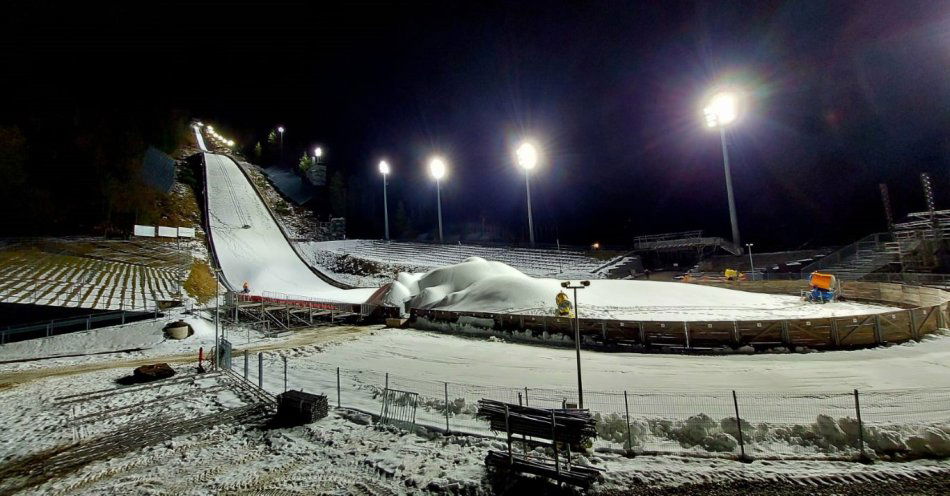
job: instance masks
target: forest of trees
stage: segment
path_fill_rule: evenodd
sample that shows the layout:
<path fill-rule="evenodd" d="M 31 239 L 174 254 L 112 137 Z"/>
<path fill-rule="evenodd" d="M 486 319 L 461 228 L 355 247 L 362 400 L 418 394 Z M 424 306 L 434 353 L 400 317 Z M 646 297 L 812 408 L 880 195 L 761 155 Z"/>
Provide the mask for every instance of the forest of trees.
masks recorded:
<path fill-rule="evenodd" d="M 149 145 L 171 154 L 188 138 L 188 115 L 182 111 L 145 109 L 104 109 L 100 107 L 76 107 L 33 112 L 26 116 L 5 116 L 0 124 L 0 206 L 4 213 L 0 217 L 0 228 L 5 236 L 64 235 L 86 234 L 107 235 L 129 232 L 134 221 L 156 217 L 155 210 L 164 193 L 146 186 L 141 175 L 143 154 Z"/>

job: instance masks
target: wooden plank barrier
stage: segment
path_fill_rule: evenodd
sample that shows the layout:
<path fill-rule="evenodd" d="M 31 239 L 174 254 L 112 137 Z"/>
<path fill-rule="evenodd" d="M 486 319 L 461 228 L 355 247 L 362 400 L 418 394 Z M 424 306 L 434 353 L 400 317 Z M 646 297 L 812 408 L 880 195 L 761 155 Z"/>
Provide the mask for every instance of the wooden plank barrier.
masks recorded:
<path fill-rule="evenodd" d="M 844 317 L 725 321 L 637 321 L 581 318 L 578 324 L 584 344 L 598 343 L 602 345 L 667 347 L 691 349 L 706 349 L 716 347 L 737 347 L 749 345 L 757 347 L 805 347 L 819 349 L 852 348 L 921 339 L 925 335 L 947 326 L 950 319 L 950 292 L 936 288 L 858 281 L 843 281 L 841 286 L 842 299 L 888 305 L 902 309 L 888 312 Z M 528 332 L 531 337 L 564 335 L 572 339 L 574 334 L 574 319 L 550 315 L 503 314 L 487 312 L 461 312 L 412 308 L 409 313 L 413 320 L 424 319 L 439 324 L 460 324 L 461 317 L 468 317 L 491 323 L 491 330 L 505 332 Z M 798 295 L 808 287 L 807 280 L 785 281 L 694 281 L 690 283 L 761 293 Z"/>

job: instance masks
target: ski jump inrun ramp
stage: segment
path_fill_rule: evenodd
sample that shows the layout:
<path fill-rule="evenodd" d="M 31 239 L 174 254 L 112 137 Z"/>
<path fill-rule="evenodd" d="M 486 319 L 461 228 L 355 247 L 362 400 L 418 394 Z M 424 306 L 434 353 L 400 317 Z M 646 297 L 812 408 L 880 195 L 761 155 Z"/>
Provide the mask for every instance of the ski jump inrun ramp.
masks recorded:
<path fill-rule="evenodd" d="M 203 157 L 205 161 L 208 222 L 212 247 L 227 283 L 234 289 L 240 289 L 245 281 L 249 284 L 252 294 L 261 294 L 265 291 L 310 297 L 319 300 L 358 304 L 366 302 L 378 288 L 342 289 L 331 284 L 316 274 L 294 251 L 275 220 L 237 163 L 228 156 L 205 152 Z"/>

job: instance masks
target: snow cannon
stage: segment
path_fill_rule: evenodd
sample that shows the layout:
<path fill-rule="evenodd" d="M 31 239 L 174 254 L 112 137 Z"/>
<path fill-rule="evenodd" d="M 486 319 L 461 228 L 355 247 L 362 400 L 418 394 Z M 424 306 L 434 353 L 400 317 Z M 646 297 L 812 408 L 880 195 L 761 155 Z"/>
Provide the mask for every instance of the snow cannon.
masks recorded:
<path fill-rule="evenodd" d="M 742 280 L 744 275 L 740 271 L 736 269 L 730 269 L 726 268 L 724 272 L 725 280 L 728 281 L 735 281 Z"/>
<path fill-rule="evenodd" d="M 556 298 L 557 312 L 557 316 L 562 317 L 574 317 L 573 306 L 568 297 L 563 291 L 562 291 L 557 294 Z"/>
<path fill-rule="evenodd" d="M 809 283 L 812 289 L 806 293 L 806 300 L 811 302 L 824 303 L 834 301 L 837 295 L 836 288 L 838 284 L 834 275 L 822 273 L 815 271 L 810 276 Z"/>

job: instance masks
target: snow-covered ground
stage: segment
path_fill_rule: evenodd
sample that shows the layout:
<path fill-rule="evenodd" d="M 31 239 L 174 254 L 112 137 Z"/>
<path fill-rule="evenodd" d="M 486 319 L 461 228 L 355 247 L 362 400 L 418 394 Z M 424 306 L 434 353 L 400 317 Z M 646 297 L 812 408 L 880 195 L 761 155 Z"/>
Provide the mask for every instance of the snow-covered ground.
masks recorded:
<path fill-rule="evenodd" d="M 917 455 L 950 454 L 950 337 L 940 333 L 917 343 L 858 351 L 742 356 L 689 356 L 582 351 L 586 406 L 596 413 L 600 437 L 587 461 L 608 469 L 607 479 L 596 491 L 608 491 L 636 484 L 670 485 L 747 480 L 795 482 L 826 477 L 884 478 L 949 470 L 948 462 L 879 463 L 872 467 L 828 461 L 792 461 L 788 457 L 814 459 L 855 456 L 852 389 L 859 389 L 870 450 L 900 449 Z M 328 343 L 272 341 L 272 349 L 264 351 L 264 387 L 273 393 L 284 391 L 283 358 L 288 360 L 288 387 L 327 395 L 336 404 L 336 369 L 340 368 L 342 406 L 379 413 L 379 392 L 386 385 L 421 394 L 417 422 L 429 430 L 417 436 L 365 427 L 368 417 L 343 412 L 301 428 L 262 431 L 232 427 L 205 432 L 87 466 L 75 474 L 37 486 L 36 493 L 215 492 L 257 487 L 304 489 L 330 484 L 340 492 L 355 483 L 411 494 L 415 487 L 485 487 L 482 459 L 488 448 L 501 448 L 499 440 L 437 436 L 431 431 L 444 428 L 447 393 L 451 431 L 493 436 L 484 423 L 473 418 L 474 404 L 481 398 L 500 399 L 547 407 L 575 400 L 574 351 L 437 333 L 376 327 L 351 339 Z M 0 377 L 20 373 L 37 375 L 0 391 L 0 461 L 74 440 L 76 435 L 95 436 L 140 418 L 129 413 L 139 403 L 195 416 L 245 402 L 212 381 L 188 379 L 176 386 L 64 408 L 59 397 L 102 389 L 131 369 L 118 363 L 100 371 L 71 374 L 62 373 L 62 366 L 93 364 L 89 356 L 0 365 Z M 132 346 L 152 347 L 133 356 L 156 357 L 193 349 L 214 335 L 207 322 L 193 321 L 197 333 L 186 341 L 165 341 L 142 323 L 0 346 L 0 361 L 35 354 L 65 355 L 78 350 L 112 351 Z M 642 456 L 630 460 L 614 453 L 626 444 L 624 391 L 628 391 L 633 447 L 638 450 L 699 455 L 736 452 L 732 390 L 737 390 L 748 451 L 757 461 L 749 465 L 725 460 Z M 88 426 L 84 432 L 62 428 L 70 418 Z M 250 383 L 257 383 L 257 359 L 253 356 L 248 370 Z M 233 360 L 234 371 L 243 376 L 244 363 L 240 351 Z M 241 349 L 243 332 L 231 331 L 231 338 Z M 189 365 L 181 362 L 178 372 L 188 374 Z M 116 409 L 116 418 L 99 414 Z M 52 367 L 48 378 L 39 367 Z M 261 344 L 252 336 L 251 347 Z"/>
<path fill-rule="evenodd" d="M 364 303 L 376 289 L 341 290 L 327 283 L 312 273 L 310 269 L 295 253 L 251 185 L 235 163 L 225 156 L 206 153 L 209 217 L 214 248 L 225 277 L 234 288 L 240 288 L 245 280 L 249 283 L 252 293 L 261 294 L 263 290 L 349 303 Z"/>
<path fill-rule="evenodd" d="M 763 294 L 684 283 L 641 280 L 591 280 L 590 286 L 578 292 L 580 317 L 649 321 L 707 320 L 735 320 L 836 317 L 893 311 L 892 307 L 852 302 L 837 302 L 821 305 L 804 302 L 796 296 Z M 386 298 L 387 302 L 400 307 L 444 310 L 510 313 L 537 315 L 555 315 L 555 296 L 562 290 L 560 279 L 532 278 L 505 264 L 473 257 L 464 262 L 436 269 L 424 274 L 400 273 Z"/>
<path fill-rule="evenodd" d="M 856 438 L 853 389 L 860 389 L 868 440 L 873 449 L 905 451 L 921 456 L 950 455 L 950 337 L 939 335 L 918 343 L 860 351 L 748 356 L 681 356 L 582 351 L 586 406 L 597 415 L 602 439 L 597 446 L 620 448 L 627 443 L 625 398 L 623 392 L 627 390 L 634 446 L 645 451 L 672 452 L 737 452 L 732 390 L 736 390 L 746 433 L 747 450 L 757 456 L 816 457 L 855 455 Z M 340 370 L 341 404 L 370 412 L 379 411 L 378 394 L 386 387 L 420 393 L 421 404 L 416 419 L 425 425 L 444 429 L 447 395 L 451 430 L 489 435 L 486 424 L 473 418 L 476 402 L 483 397 L 516 403 L 523 399 L 533 406 L 554 407 L 577 400 L 574 351 L 408 330 L 382 330 L 362 338 L 327 348 L 305 347 L 264 354 L 264 388 L 274 392 L 283 391 L 283 358 L 288 360 L 288 387 L 336 396 L 337 366 Z M 247 370 L 253 384 L 259 379 L 255 360 Z M 243 361 L 234 360 L 235 371 L 243 373 Z"/>

